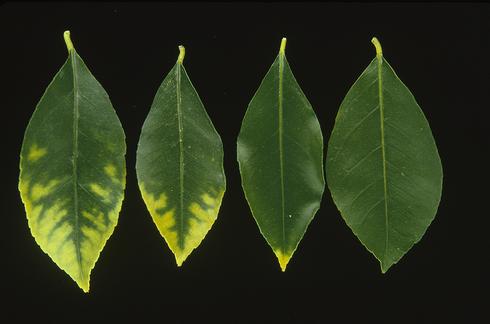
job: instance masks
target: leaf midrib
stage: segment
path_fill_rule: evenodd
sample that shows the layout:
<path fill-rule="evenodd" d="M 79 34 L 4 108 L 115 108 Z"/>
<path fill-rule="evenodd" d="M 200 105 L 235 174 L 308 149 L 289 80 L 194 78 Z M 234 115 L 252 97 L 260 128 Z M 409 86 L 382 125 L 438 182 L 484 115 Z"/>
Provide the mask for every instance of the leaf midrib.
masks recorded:
<path fill-rule="evenodd" d="M 284 54 L 281 52 L 279 55 L 279 79 L 278 104 L 279 108 L 278 125 L 279 154 L 280 166 L 280 175 L 281 197 L 281 210 L 282 232 L 282 241 L 283 253 L 285 253 L 286 242 L 285 231 L 285 200 L 284 177 L 284 165 L 283 142 L 283 85 L 284 63 Z"/>
<path fill-rule="evenodd" d="M 76 54 L 75 49 L 70 51 L 73 82 L 73 94 L 74 98 L 73 105 L 73 140 L 72 145 L 73 149 L 72 154 L 73 178 L 74 206 L 74 215 L 75 221 L 74 221 L 76 230 L 74 232 L 77 260 L 79 267 L 79 271 L 80 279 L 83 279 L 84 275 L 83 275 L 79 229 L 79 215 L 78 192 L 78 142 L 79 110 L 78 92 L 79 92 L 78 86 Z"/>
<path fill-rule="evenodd" d="M 377 65 L 378 87 L 378 94 L 380 117 L 380 125 L 381 147 L 382 156 L 383 176 L 384 203 L 385 219 L 385 246 L 383 258 L 383 262 L 386 262 L 387 251 L 388 247 L 389 239 L 389 234 L 388 201 L 387 178 L 387 167 L 385 144 L 384 121 L 384 107 L 382 70 L 382 61 L 383 57 L 381 55 L 377 55 Z"/>
<path fill-rule="evenodd" d="M 181 90 L 181 69 L 182 67 L 180 62 L 177 62 L 176 77 L 176 81 L 177 113 L 178 121 L 179 143 L 179 187 L 180 193 L 179 202 L 180 216 L 179 245 L 183 248 L 184 207 L 184 158 L 183 129 L 182 113 L 181 102 L 182 97 Z"/>

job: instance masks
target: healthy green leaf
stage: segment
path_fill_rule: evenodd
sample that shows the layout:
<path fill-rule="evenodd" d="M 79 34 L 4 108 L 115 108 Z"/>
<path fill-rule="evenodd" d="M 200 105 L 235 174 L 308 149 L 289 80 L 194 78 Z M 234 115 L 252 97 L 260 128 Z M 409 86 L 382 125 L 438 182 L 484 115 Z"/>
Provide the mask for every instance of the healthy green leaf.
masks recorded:
<path fill-rule="evenodd" d="M 277 256 L 282 270 L 285 271 L 287 265 L 315 214 L 319 207 L 324 188 L 323 165 L 323 139 L 319 123 L 311 106 L 294 77 L 285 56 L 286 39 L 283 38 L 279 53 L 249 105 L 243 121 L 237 144 L 238 159 L 244 192 L 254 217 L 262 234 Z"/>
<path fill-rule="evenodd" d="M 124 194 L 126 169 L 124 156 L 126 151 L 124 131 L 105 91 L 91 73 L 75 50 L 71 41 L 69 31 L 64 34 L 69 54 L 68 58 L 46 90 L 33 113 L 26 130 L 21 151 L 19 191 L 26 210 L 29 225 L 32 234 L 42 250 L 87 293 L 89 289 L 89 277 L 102 249 L 116 226 Z"/>
<path fill-rule="evenodd" d="M 377 39 L 373 39 L 377 54 L 349 91 L 340 107 L 329 143 L 327 155 L 326 168 L 327 180 L 333 199 L 345 221 L 362 243 L 380 262 L 383 273 L 399 260 L 415 243 L 419 241 L 435 216 L 441 196 L 442 184 L 442 168 L 436 145 L 426 118 L 410 92 L 397 76 L 382 54 L 381 47 Z"/>
<path fill-rule="evenodd" d="M 152 106 L 143 126 L 138 146 L 136 168 L 140 191 L 155 224 L 175 256 L 177 265 L 181 266 L 188 256 L 201 242 L 216 220 L 226 186 L 223 165 L 223 149 L 221 140 L 204 108 L 204 107 L 183 66 L 184 48 L 180 46 L 180 53 L 177 62 L 161 84 L 154 99 Z"/>

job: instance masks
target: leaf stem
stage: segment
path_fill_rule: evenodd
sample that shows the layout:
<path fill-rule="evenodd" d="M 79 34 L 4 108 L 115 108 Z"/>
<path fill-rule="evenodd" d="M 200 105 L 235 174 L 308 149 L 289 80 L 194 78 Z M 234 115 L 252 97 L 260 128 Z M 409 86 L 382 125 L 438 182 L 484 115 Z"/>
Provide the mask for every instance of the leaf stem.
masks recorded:
<path fill-rule="evenodd" d="M 373 37 L 371 41 L 374 46 L 375 46 L 376 52 L 377 57 L 380 58 L 383 56 L 381 44 L 380 43 L 376 37 Z"/>
<path fill-rule="evenodd" d="M 63 37 L 64 35 L 64 40 L 67 47 L 68 52 L 71 53 L 74 49 L 74 47 L 70 37 L 70 31 L 68 30 L 64 32 Z"/>
<path fill-rule="evenodd" d="M 179 51 L 179 55 L 177 61 L 179 64 L 183 64 L 183 62 L 185 55 L 185 47 L 181 45 L 179 47 L 178 45 Z"/>
<path fill-rule="evenodd" d="M 279 49 L 279 54 L 285 55 L 285 51 L 287 39 L 284 36 L 281 41 L 280 50 Z"/>

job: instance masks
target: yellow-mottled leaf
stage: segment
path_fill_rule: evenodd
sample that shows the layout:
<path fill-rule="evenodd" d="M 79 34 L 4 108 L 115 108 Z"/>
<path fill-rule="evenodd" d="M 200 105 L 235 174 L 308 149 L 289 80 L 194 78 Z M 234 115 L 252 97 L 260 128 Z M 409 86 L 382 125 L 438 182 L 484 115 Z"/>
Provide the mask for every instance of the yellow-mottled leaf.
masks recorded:
<path fill-rule="evenodd" d="M 184 48 L 180 47 L 181 52 L 176 64 L 163 81 L 158 90 L 147 118 L 143 126 L 138 146 L 136 168 L 140 190 L 151 216 L 159 231 L 174 254 L 179 267 L 193 250 L 199 245 L 216 220 L 225 188 L 225 177 L 223 169 L 223 150 L 221 140 L 206 112 L 200 99 L 183 66 Z"/>
<path fill-rule="evenodd" d="M 105 91 L 91 73 L 73 47 L 68 32 L 64 32 L 69 54 L 68 58 L 44 93 L 31 118 L 25 133 L 21 153 L 19 190 L 25 207 L 29 226 L 32 234 L 42 250 L 86 292 L 88 292 L 90 274 L 107 240 L 112 233 L 116 225 L 124 193 L 126 169 L 124 156 L 126 151 L 124 133 L 120 123 Z"/>

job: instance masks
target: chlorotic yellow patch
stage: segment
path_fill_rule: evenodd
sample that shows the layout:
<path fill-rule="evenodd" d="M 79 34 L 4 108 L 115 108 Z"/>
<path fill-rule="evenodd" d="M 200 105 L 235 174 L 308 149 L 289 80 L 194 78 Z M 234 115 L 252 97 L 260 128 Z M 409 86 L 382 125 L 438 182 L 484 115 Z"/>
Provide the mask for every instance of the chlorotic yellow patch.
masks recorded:
<path fill-rule="evenodd" d="M 179 250 L 178 243 L 178 239 L 177 232 L 171 229 L 175 226 L 175 208 L 165 212 L 162 212 L 162 210 L 167 207 L 167 196 L 163 193 L 157 197 L 147 192 L 143 184 L 140 184 L 140 189 L 143 199 L 152 218 L 160 233 L 173 253 L 177 254 Z"/>
<path fill-rule="evenodd" d="M 34 202 L 51 194 L 56 188 L 61 181 L 58 179 L 54 179 L 49 181 L 46 185 L 38 184 L 40 183 L 35 183 L 32 187 L 30 192 L 30 196 L 33 202 Z"/>
<path fill-rule="evenodd" d="M 47 149 L 45 148 L 40 148 L 38 145 L 34 144 L 29 149 L 27 156 L 28 161 L 31 162 L 35 162 L 39 160 L 40 158 L 44 157 L 47 153 Z"/>
<path fill-rule="evenodd" d="M 71 277 L 85 293 L 89 291 L 89 281 L 90 273 L 105 243 L 112 233 L 122 204 L 122 198 L 117 202 L 108 214 L 109 223 L 106 221 L 104 213 L 96 209 L 81 212 L 79 220 L 84 220 L 84 224 L 88 223 L 92 226 L 82 225 L 78 233 L 74 233 L 75 229 L 73 223 L 73 212 L 68 207 L 67 200 L 57 199 L 47 205 L 45 198 L 57 192 L 60 185 L 65 184 L 67 179 L 52 179 L 45 184 L 39 183 L 32 183 L 24 177 L 19 184 L 22 199 L 24 203 L 31 232 L 41 249 L 49 255 L 55 263 Z M 91 191 L 105 200 L 110 199 L 110 191 L 103 188 L 99 185 L 94 183 L 89 186 Z M 79 244 L 79 251 L 77 251 L 77 240 Z"/>
<path fill-rule="evenodd" d="M 96 229 L 100 231 L 104 231 L 106 230 L 106 226 L 105 222 L 104 213 L 98 211 L 96 216 L 92 213 L 86 211 L 82 211 L 82 216 L 91 222 L 92 224 Z"/>
<path fill-rule="evenodd" d="M 277 257 L 282 271 L 284 272 L 286 269 L 287 265 L 290 260 L 292 255 L 289 253 L 283 253 L 283 251 L 279 250 L 274 250 L 274 252 Z"/>
<path fill-rule="evenodd" d="M 193 202 L 189 207 L 189 211 L 194 217 L 189 219 L 188 226 L 188 230 L 184 238 L 184 248 L 176 254 L 177 264 L 180 266 L 195 248 L 198 247 L 214 223 L 217 217 L 224 192 L 220 192 L 215 199 L 206 193 L 200 196 L 207 208 L 203 208 L 200 204 Z"/>
<path fill-rule="evenodd" d="M 105 232 L 105 226 L 102 231 L 88 226 L 82 226 L 81 231 L 84 237 L 84 238 L 81 242 L 81 254 L 85 269 L 86 268 L 90 268 L 91 263 L 94 258 L 94 254 L 101 248 L 105 241 L 103 235 Z"/>
<path fill-rule="evenodd" d="M 178 242 L 178 236 L 176 231 L 172 229 L 175 225 L 175 209 L 172 209 L 160 215 L 156 214 L 156 216 L 152 217 L 160 233 L 173 253 L 178 256 L 180 249 Z M 176 263 L 179 263 L 178 259 Z"/>
<path fill-rule="evenodd" d="M 49 255 L 56 264 L 73 278 L 81 287 L 85 292 L 86 290 L 82 283 L 89 280 L 84 280 L 84 276 L 81 268 L 78 263 L 75 245 L 74 241 L 70 237 L 74 229 L 71 224 L 67 221 L 68 212 L 63 203 L 57 202 L 48 207 L 41 205 L 34 206 L 30 203 L 25 204 L 28 217 L 28 221 L 32 234 L 41 248 Z M 44 211 L 40 219 L 40 210 Z"/>
<path fill-rule="evenodd" d="M 144 185 L 140 184 L 140 190 L 142 194 L 143 199 L 151 215 L 158 215 L 158 214 L 157 210 L 165 208 L 167 204 L 167 198 L 165 194 L 163 193 L 156 197 L 146 191 Z"/>
<path fill-rule="evenodd" d="M 117 183 L 121 183 L 121 178 L 120 180 L 117 176 L 117 170 L 115 165 L 111 163 L 105 166 L 104 169 L 103 168 L 105 174 L 110 178 L 112 182 Z M 122 179 L 123 183 L 125 180 L 126 179 Z"/>
<path fill-rule="evenodd" d="M 86 225 L 82 225 L 80 229 L 80 244 L 81 266 L 84 273 L 87 273 L 87 278 L 86 282 L 78 282 L 82 289 L 87 292 L 89 289 L 89 283 L 88 279 L 93 268 L 106 242 L 111 235 L 114 229 L 114 225 L 117 221 L 117 217 L 121 208 L 122 200 L 120 200 L 111 211 L 108 212 L 108 222 L 103 212 L 94 208 L 90 211 L 85 210 L 81 212 L 81 215 L 85 221 L 84 223 L 90 223 L 90 226 Z M 85 288 L 81 287 L 86 284 Z"/>
<path fill-rule="evenodd" d="M 62 208 L 62 204 L 57 202 L 52 205 L 48 208 L 45 208 L 42 218 L 31 219 L 32 223 L 31 229 L 34 235 L 38 236 L 40 243 L 48 247 L 49 249 L 51 240 L 50 238 L 50 234 L 56 227 L 57 229 L 59 224 L 67 214 L 67 210 Z"/>
<path fill-rule="evenodd" d="M 153 195 L 147 192 L 143 184 L 140 184 L 140 190 L 152 218 L 160 233 L 175 256 L 177 265 L 181 266 L 182 264 L 190 254 L 202 241 L 216 219 L 224 192 L 220 192 L 215 199 L 207 193 L 201 195 L 201 204 L 195 202 L 190 204 L 188 211 L 193 217 L 189 218 L 184 236 L 184 248 L 179 243 L 179 233 L 174 228 L 176 223 L 175 208 L 164 211 L 167 207 L 167 197 L 164 193 L 157 195 Z M 204 209 L 202 205 L 208 206 Z"/>
<path fill-rule="evenodd" d="M 115 177 L 116 175 L 116 168 L 113 164 L 109 164 L 104 167 L 104 171 L 107 175 L 111 177 Z"/>
<path fill-rule="evenodd" d="M 209 195 L 209 194 L 206 193 L 201 196 L 202 200 L 206 205 L 211 206 L 216 206 L 217 203 L 219 207 L 220 201 L 216 201 L 218 200 L 214 198 Z"/>
<path fill-rule="evenodd" d="M 89 186 L 90 190 L 97 195 L 103 199 L 104 201 L 109 202 L 110 200 L 111 193 L 110 190 L 108 190 L 96 183 L 91 183 Z"/>
<path fill-rule="evenodd" d="M 114 230 L 114 225 L 117 221 L 117 217 L 121 208 L 122 200 L 120 200 L 111 211 L 108 212 L 108 222 L 103 212 L 96 209 L 89 211 L 82 211 L 81 214 L 84 220 L 89 222 L 91 226 L 82 225 L 80 229 L 80 247 L 81 265 L 83 272 L 87 274 L 83 281 L 77 281 L 80 287 L 87 293 L 89 289 L 89 279 L 91 271 L 94 267 L 97 260 L 106 242 Z"/>
<path fill-rule="evenodd" d="M 60 181 L 56 180 L 52 180 L 46 185 L 35 183 L 31 188 L 29 180 L 21 180 L 19 186 L 22 200 L 25 206 L 29 226 L 32 234 L 38 244 L 44 252 L 48 254 L 55 263 L 75 280 L 84 291 L 88 291 L 88 278 L 85 279 L 77 259 L 76 249 L 74 241 L 70 237 L 74 229 L 67 219 L 68 211 L 64 203 L 58 200 L 48 206 L 38 201 L 54 192 L 56 187 Z"/>
<path fill-rule="evenodd" d="M 119 213 L 119 209 L 116 208 L 114 209 L 108 213 L 108 217 L 109 221 L 110 221 L 115 224 L 117 221 Z M 119 207 L 120 209 L 120 205 L 122 204 L 122 202 L 121 200 Z"/>

